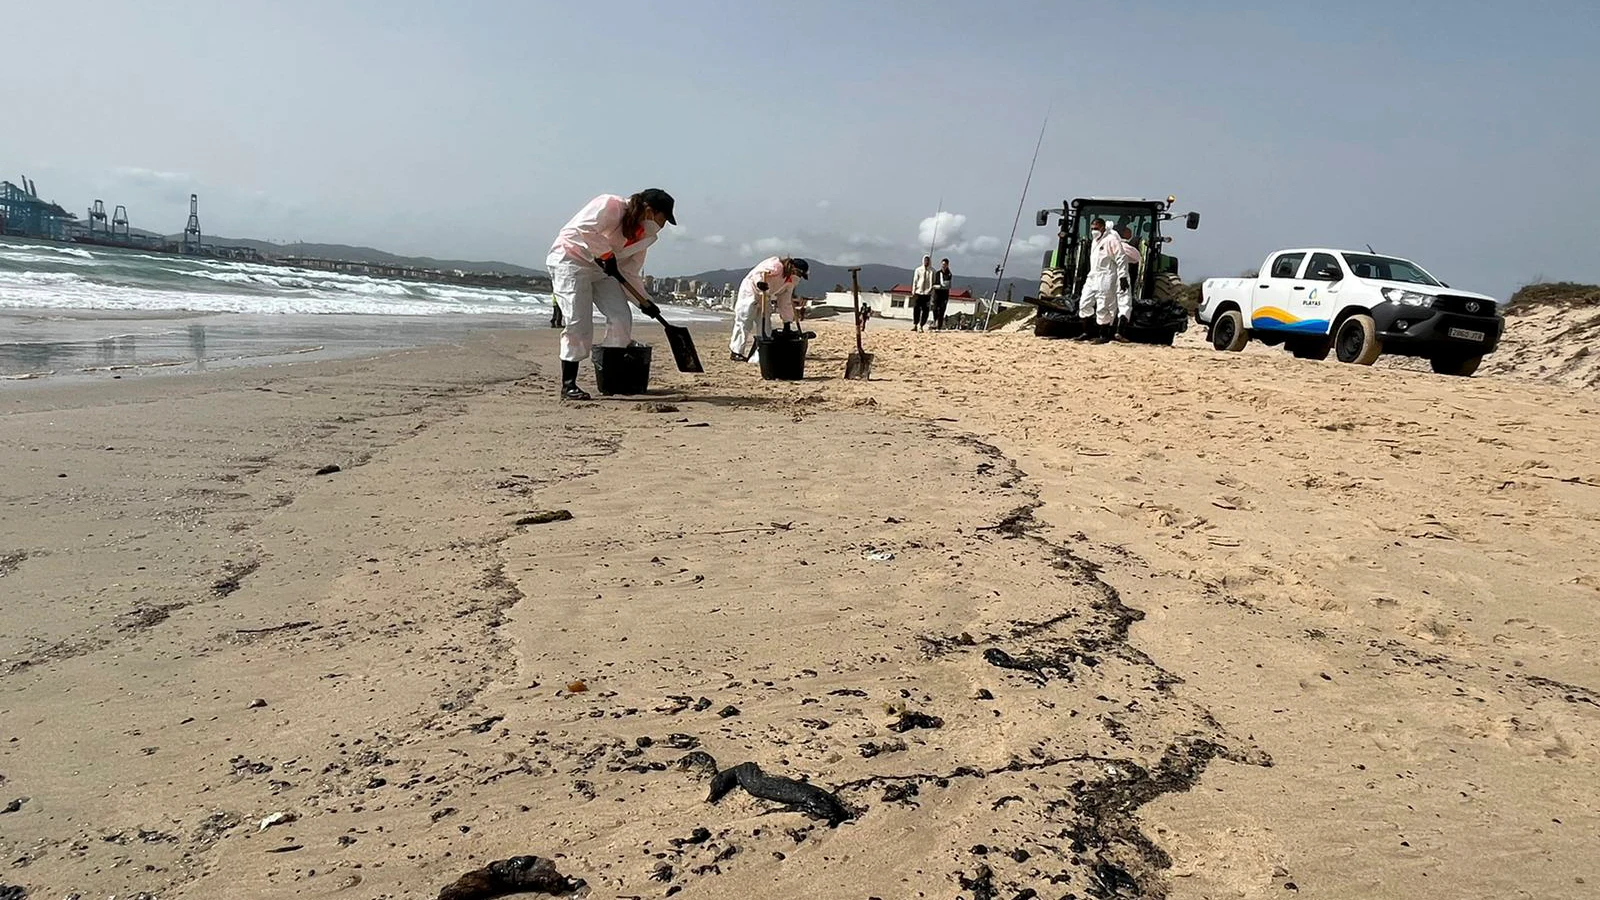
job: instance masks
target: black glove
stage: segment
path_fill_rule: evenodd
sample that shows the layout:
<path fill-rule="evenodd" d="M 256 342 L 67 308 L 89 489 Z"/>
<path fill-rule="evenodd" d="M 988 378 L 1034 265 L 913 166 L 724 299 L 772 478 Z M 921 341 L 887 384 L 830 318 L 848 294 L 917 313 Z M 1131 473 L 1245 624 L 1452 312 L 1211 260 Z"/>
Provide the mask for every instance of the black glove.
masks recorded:
<path fill-rule="evenodd" d="M 597 261 L 600 266 L 607 275 L 613 278 L 621 278 L 620 271 L 615 257 L 609 254 L 598 259 Z"/>
<path fill-rule="evenodd" d="M 769 290 L 769 286 L 765 281 L 760 281 L 756 283 L 756 288 L 760 291 L 765 292 Z"/>
<path fill-rule="evenodd" d="M 659 318 L 660 312 L 658 305 L 646 297 L 640 305 L 641 310 L 648 316 L 652 318 Z"/>

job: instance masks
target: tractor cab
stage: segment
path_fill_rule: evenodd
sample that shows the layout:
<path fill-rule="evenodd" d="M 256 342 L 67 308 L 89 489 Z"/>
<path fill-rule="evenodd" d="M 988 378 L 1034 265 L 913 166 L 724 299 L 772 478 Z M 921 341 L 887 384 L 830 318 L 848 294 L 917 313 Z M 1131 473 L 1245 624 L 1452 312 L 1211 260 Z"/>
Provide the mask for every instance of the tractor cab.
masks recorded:
<path fill-rule="evenodd" d="M 1170 210 L 1176 198 L 1168 197 L 1165 201 L 1136 198 L 1078 198 L 1055 209 L 1039 210 L 1035 224 L 1044 228 L 1052 215 L 1059 219 L 1057 247 L 1045 255 L 1038 298 L 1029 298 L 1040 310 L 1035 319 L 1035 334 L 1045 337 L 1074 337 L 1083 330 L 1077 307 L 1089 266 L 1088 257 L 1092 240 L 1089 226 L 1098 217 L 1139 251 L 1139 263 L 1129 263 L 1128 280 L 1133 299 L 1131 320 L 1126 332 L 1133 341 L 1169 344 L 1187 325 L 1187 314 L 1177 302 L 1184 286 L 1177 273 L 1177 259 L 1166 251 L 1171 238 L 1163 235 L 1163 224 L 1177 218 Z M 1182 217 L 1187 229 L 1198 229 L 1199 213 L 1191 212 Z"/>

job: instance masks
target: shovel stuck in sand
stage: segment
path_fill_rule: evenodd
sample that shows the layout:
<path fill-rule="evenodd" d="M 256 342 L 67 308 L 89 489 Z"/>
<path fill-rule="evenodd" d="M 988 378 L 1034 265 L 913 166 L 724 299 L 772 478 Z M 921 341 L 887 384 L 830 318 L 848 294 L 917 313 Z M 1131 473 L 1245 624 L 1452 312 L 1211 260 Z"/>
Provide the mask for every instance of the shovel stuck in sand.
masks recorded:
<path fill-rule="evenodd" d="M 861 313 L 858 276 L 861 267 L 851 267 L 849 271 L 852 279 L 852 295 L 855 318 L 856 350 L 848 356 L 845 378 L 849 380 L 869 380 L 873 359 L 873 355 L 865 353 L 862 338 L 864 323 Z"/>

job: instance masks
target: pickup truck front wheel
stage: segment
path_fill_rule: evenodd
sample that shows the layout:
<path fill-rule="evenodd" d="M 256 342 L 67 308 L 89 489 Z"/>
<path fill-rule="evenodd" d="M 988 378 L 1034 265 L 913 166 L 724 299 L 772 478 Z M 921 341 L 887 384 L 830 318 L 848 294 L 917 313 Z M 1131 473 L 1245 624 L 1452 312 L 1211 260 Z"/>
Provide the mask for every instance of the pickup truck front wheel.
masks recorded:
<path fill-rule="evenodd" d="M 1429 360 L 1433 371 L 1438 374 L 1465 377 L 1472 375 L 1478 368 L 1483 358 L 1482 353 L 1464 356 L 1444 356 L 1434 357 Z"/>
<path fill-rule="evenodd" d="M 1214 349 L 1219 351 L 1234 352 L 1241 351 L 1248 342 L 1249 336 L 1244 324 L 1243 315 L 1237 310 L 1229 309 L 1218 316 L 1211 328 L 1211 338 Z"/>
<path fill-rule="evenodd" d="M 1361 365 L 1372 365 L 1381 354 L 1382 348 L 1373 319 L 1370 315 L 1359 314 L 1348 317 L 1340 326 L 1335 341 L 1336 356 L 1340 362 Z"/>

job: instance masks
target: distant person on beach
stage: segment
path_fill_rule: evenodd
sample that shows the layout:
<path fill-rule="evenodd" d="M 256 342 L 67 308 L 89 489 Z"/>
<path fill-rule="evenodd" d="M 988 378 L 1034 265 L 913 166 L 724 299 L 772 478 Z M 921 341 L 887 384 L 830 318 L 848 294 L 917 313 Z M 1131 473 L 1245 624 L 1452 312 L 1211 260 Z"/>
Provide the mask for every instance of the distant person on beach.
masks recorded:
<path fill-rule="evenodd" d="M 949 259 L 944 257 L 941 261 L 941 267 L 933 273 L 932 306 L 932 321 L 934 330 L 943 330 L 945 317 L 950 295 L 953 275 L 949 267 Z"/>
<path fill-rule="evenodd" d="M 593 312 L 597 307 L 607 322 L 602 347 L 627 347 L 631 340 L 632 313 L 629 299 L 617 277 L 625 278 L 644 299 L 640 308 L 650 315 L 656 307 L 644 290 L 641 273 L 647 250 L 665 224 L 676 224 L 673 198 L 663 190 L 653 188 L 625 197 L 605 193 L 592 200 L 560 230 L 547 259 L 556 305 L 565 322 L 560 342 L 561 398 L 568 400 L 588 400 L 591 396 L 577 385 L 578 363 L 590 355 L 594 337 Z"/>
<path fill-rule="evenodd" d="M 786 327 L 796 324 L 797 320 L 794 297 L 798 279 L 808 279 L 809 265 L 805 259 L 774 256 L 761 262 L 750 271 L 741 282 L 735 307 L 732 335 L 730 341 L 730 359 L 741 362 L 748 361 L 762 325 L 759 292 L 767 291 L 769 304 L 775 304 L 780 317 Z M 772 309 L 770 305 L 765 312 L 770 316 Z"/>
<path fill-rule="evenodd" d="M 914 331 L 922 331 L 929 319 L 933 281 L 933 271 L 931 263 L 931 256 L 924 256 L 922 263 L 913 273 L 911 289 L 913 306 Z"/>

